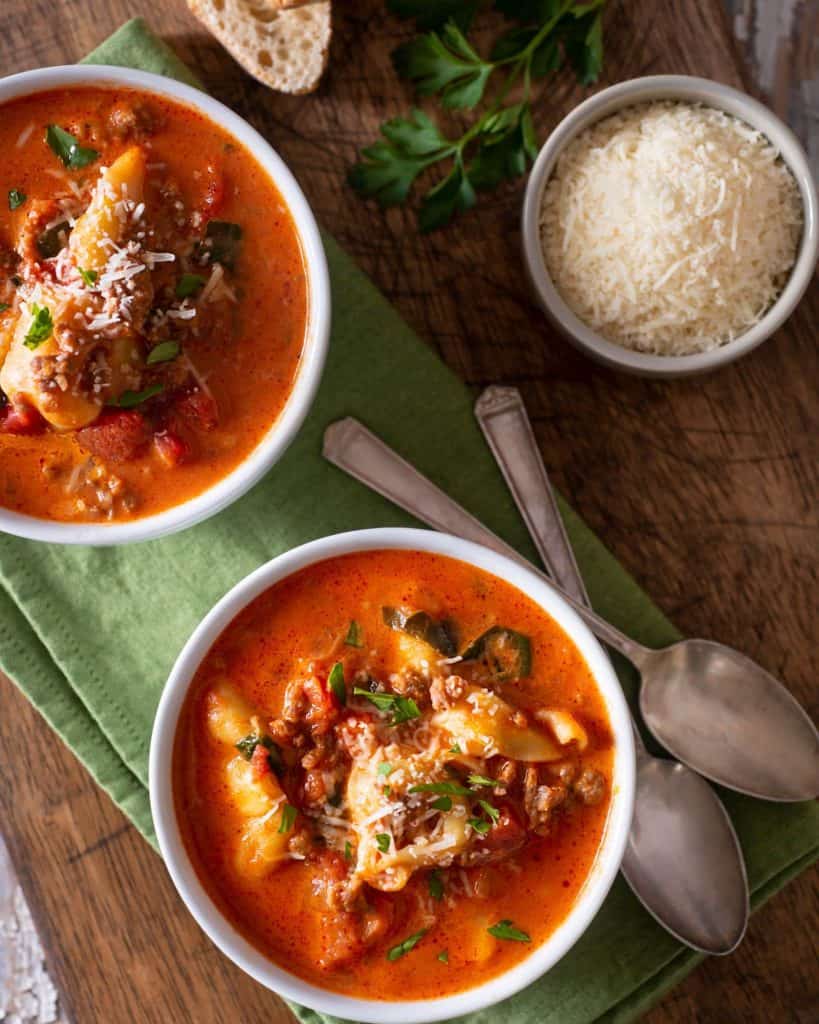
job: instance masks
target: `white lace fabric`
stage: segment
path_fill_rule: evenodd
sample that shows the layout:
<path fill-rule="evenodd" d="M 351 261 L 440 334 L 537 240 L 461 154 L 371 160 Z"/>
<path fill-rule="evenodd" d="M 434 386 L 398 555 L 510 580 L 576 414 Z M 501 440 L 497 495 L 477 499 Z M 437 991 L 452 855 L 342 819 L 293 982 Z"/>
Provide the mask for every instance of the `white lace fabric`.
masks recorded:
<path fill-rule="evenodd" d="M 14 873 L 5 845 L 0 836 L 0 1023 L 5 1024 L 66 1024 L 59 1011 L 58 994 L 45 966 L 44 953 L 28 905 Z"/>

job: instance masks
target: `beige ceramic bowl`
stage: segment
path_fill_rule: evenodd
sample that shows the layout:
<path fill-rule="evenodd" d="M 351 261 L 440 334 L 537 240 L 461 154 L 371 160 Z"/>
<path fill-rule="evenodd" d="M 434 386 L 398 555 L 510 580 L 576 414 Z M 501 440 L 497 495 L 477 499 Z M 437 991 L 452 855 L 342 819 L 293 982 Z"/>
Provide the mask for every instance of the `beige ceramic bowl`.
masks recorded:
<path fill-rule="evenodd" d="M 575 108 L 553 131 L 542 148 L 534 166 L 526 190 L 522 218 L 523 253 L 527 271 L 540 305 L 551 321 L 579 348 L 604 365 L 636 375 L 673 378 L 700 374 L 734 361 L 767 340 L 791 315 L 814 276 L 819 248 L 817 191 L 805 153 L 791 130 L 764 105 L 735 89 L 707 79 L 686 76 L 662 75 L 633 79 L 602 90 Z M 609 341 L 583 323 L 562 299 L 549 276 L 541 247 L 539 221 L 543 192 L 562 151 L 582 130 L 626 107 L 662 100 L 698 103 L 725 111 L 762 132 L 778 150 L 798 184 L 804 209 L 804 226 L 797 257 L 788 282 L 777 300 L 759 322 L 736 339 L 710 351 L 683 356 L 663 356 L 638 352 Z"/>

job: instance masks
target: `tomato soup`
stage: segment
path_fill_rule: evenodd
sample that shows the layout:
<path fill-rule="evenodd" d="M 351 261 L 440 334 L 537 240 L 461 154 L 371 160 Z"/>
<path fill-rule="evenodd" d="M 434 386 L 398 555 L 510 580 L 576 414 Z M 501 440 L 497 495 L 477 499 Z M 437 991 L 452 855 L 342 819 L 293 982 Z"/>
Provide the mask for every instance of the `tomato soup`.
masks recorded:
<path fill-rule="evenodd" d="M 124 89 L 78 87 L 34 94 L 2 105 L 0 144 L 7 157 L 0 166 L 0 505 L 17 512 L 60 521 L 121 521 L 153 514 L 186 501 L 218 482 L 248 456 L 274 424 L 291 392 L 306 335 L 307 284 L 300 243 L 293 220 L 272 180 L 253 156 L 226 131 L 193 109 L 155 95 Z"/>
<path fill-rule="evenodd" d="M 351 996 L 388 1000 L 432 999 L 471 988 L 514 966 L 548 938 L 570 911 L 595 861 L 610 807 L 614 748 L 606 707 L 582 655 L 564 632 L 538 605 L 510 584 L 468 564 L 431 553 L 387 549 L 347 555 L 316 563 L 275 584 L 233 619 L 199 666 L 180 716 L 173 753 L 175 808 L 185 845 L 202 883 L 223 914 L 267 957 L 313 984 Z"/>

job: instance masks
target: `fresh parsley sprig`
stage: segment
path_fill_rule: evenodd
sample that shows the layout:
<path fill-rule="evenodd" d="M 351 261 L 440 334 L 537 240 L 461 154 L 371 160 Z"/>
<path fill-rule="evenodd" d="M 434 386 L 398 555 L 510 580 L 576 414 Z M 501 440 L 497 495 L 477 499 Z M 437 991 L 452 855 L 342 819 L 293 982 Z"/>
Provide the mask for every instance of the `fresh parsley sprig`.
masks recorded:
<path fill-rule="evenodd" d="M 381 126 L 382 139 L 361 151 L 361 160 L 350 170 L 349 182 L 362 196 L 376 199 L 383 207 L 405 203 L 418 176 L 435 165 L 448 164 L 448 172 L 424 194 L 419 213 L 419 225 L 426 232 L 445 225 L 455 213 L 473 207 L 479 191 L 495 188 L 504 180 L 522 175 L 538 153 L 538 142 L 532 119 L 531 99 L 533 82 L 569 62 L 583 85 L 595 81 L 602 66 L 602 8 L 606 0 L 494 0 L 493 7 L 516 24 L 497 38 L 488 57 L 482 57 L 465 35 L 481 2 L 460 0 L 390 0 L 391 10 L 403 17 L 415 17 L 417 28 L 430 30 L 397 48 L 393 58 L 398 73 L 409 80 L 420 97 L 437 96 L 444 110 L 473 109 L 483 100 L 489 81 L 497 71 L 504 76 L 489 107 L 457 138 L 446 137 L 432 118 L 416 107 L 407 116 L 390 119 Z M 521 99 L 507 104 L 507 97 L 514 86 L 520 86 Z"/>

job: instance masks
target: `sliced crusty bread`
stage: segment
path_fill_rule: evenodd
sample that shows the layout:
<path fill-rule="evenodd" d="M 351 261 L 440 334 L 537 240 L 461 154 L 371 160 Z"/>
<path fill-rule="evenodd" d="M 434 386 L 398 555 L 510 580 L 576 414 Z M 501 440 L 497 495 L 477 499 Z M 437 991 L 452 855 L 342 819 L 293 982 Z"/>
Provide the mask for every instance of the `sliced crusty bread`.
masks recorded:
<path fill-rule="evenodd" d="M 322 0 L 282 10 L 282 0 L 187 0 L 190 10 L 212 33 L 247 71 L 261 82 L 279 91 L 298 94 L 315 90 L 326 65 L 331 33 L 331 0 Z M 283 0 L 291 5 L 295 0 Z"/>

